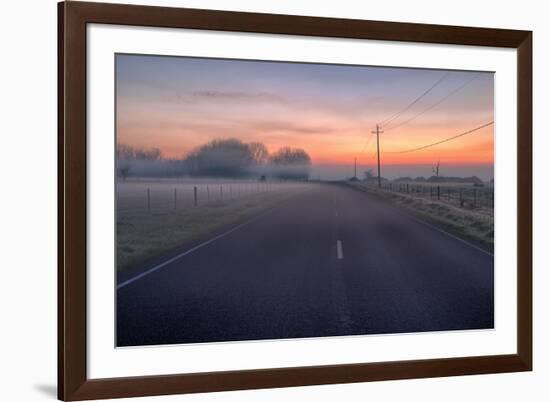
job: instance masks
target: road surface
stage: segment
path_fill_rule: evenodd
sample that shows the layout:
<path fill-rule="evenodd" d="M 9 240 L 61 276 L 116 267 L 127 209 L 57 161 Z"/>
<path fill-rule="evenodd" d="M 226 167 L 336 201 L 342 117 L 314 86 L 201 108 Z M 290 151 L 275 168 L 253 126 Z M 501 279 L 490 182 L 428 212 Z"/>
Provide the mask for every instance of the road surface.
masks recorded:
<path fill-rule="evenodd" d="M 117 346 L 124 346 L 309 337 L 493 328 L 493 255 L 416 220 L 405 211 L 373 196 L 342 186 L 344 185 L 314 185 L 310 190 L 294 196 L 265 213 L 178 258 L 159 260 L 137 272 L 119 276 L 117 295 Z"/>

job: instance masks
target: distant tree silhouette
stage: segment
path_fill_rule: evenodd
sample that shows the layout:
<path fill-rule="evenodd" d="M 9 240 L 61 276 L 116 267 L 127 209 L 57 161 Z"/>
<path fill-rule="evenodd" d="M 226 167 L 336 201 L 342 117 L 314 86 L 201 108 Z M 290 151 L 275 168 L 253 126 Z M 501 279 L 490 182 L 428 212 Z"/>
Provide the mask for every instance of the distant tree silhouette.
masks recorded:
<path fill-rule="evenodd" d="M 368 181 L 374 179 L 375 177 L 372 169 L 369 169 L 364 172 L 364 180 Z"/>
<path fill-rule="evenodd" d="M 130 165 L 126 163 L 124 163 L 117 167 L 117 172 L 120 177 L 124 180 L 127 178 L 130 172 Z"/>
<path fill-rule="evenodd" d="M 135 159 L 138 160 L 150 160 L 150 161 L 163 159 L 162 158 L 162 154 L 159 148 L 151 148 L 147 149 L 141 148 L 139 148 L 135 150 Z"/>
<path fill-rule="evenodd" d="M 128 177 L 134 165 L 140 161 L 158 161 L 162 159 L 162 154 L 159 148 L 137 148 L 124 144 L 117 144 L 116 149 L 117 175 L 121 177 L 124 181 Z"/>
<path fill-rule="evenodd" d="M 263 165 L 267 162 L 269 157 L 269 153 L 266 147 L 263 143 L 257 142 L 250 142 L 248 146 L 254 163 L 259 166 Z"/>
<path fill-rule="evenodd" d="M 305 150 L 297 148 L 283 147 L 270 155 L 265 145 L 260 142 L 247 143 L 235 138 L 216 138 L 198 147 L 180 159 L 165 159 L 159 148 L 137 148 L 124 144 L 117 144 L 116 150 L 117 162 L 117 175 L 124 180 L 130 176 L 148 177 L 181 176 L 185 175 L 219 177 L 239 177 L 250 176 L 261 177 L 264 181 L 270 177 L 278 177 L 283 179 L 304 180 L 309 177 L 311 166 L 311 159 Z"/>
<path fill-rule="evenodd" d="M 131 146 L 124 144 L 117 144 L 116 151 L 116 155 L 118 160 L 158 160 L 162 159 L 162 154 L 159 148 L 141 148 L 135 148 Z"/>
<path fill-rule="evenodd" d="M 118 160 L 131 160 L 135 159 L 135 153 L 134 148 L 125 144 L 117 144 L 116 149 L 116 156 Z"/>
<path fill-rule="evenodd" d="M 226 139 L 215 139 L 204 145 L 199 147 L 186 158 L 190 173 L 196 175 L 227 177 L 243 176 L 248 173 L 248 170 L 254 162 L 254 156 L 249 146 L 238 139 L 232 138 Z"/>
<path fill-rule="evenodd" d="M 305 150 L 297 148 L 283 147 L 270 156 L 269 160 L 274 174 L 279 177 L 285 179 L 296 179 L 301 180 L 308 179 L 310 171 L 311 159 Z"/>
<path fill-rule="evenodd" d="M 309 156 L 303 149 L 287 147 L 283 147 L 270 156 L 270 160 L 272 164 L 279 165 L 310 165 L 311 161 Z"/>
<path fill-rule="evenodd" d="M 432 172 L 436 175 L 434 176 L 439 177 L 440 173 L 440 161 L 438 160 L 437 164 L 435 164 L 432 168 Z"/>

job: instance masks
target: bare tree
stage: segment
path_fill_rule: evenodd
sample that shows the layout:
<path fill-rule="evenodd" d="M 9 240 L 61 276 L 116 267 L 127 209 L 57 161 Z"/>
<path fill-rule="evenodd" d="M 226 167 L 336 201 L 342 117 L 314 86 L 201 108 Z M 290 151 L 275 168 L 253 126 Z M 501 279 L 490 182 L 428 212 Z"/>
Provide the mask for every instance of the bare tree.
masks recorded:
<path fill-rule="evenodd" d="M 366 180 L 371 180 L 375 177 L 373 173 L 372 169 L 369 169 L 364 172 L 365 181 Z"/>
<path fill-rule="evenodd" d="M 125 144 L 117 144 L 116 149 L 116 154 L 117 160 L 131 160 L 135 159 L 135 153 L 134 148 Z"/>
<path fill-rule="evenodd" d="M 278 165 L 311 165 L 311 160 L 309 156 L 305 150 L 297 148 L 286 147 L 282 147 L 272 155 L 271 155 L 270 159 L 271 163 Z"/>
<path fill-rule="evenodd" d="M 432 170 L 436 177 L 439 177 L 440 167 L 440 160 L 438 160 L 437 164 L 432 167 Z"/>
<path fill-rule="evenodd" d="M 257 142 L 250 142 L 248 146 L 254 163 L 259 166 L 263 165 L 267 162 L 269 155 L 268 151 L 266 147 L 263 143 Z"/>
<path fill-rule="evenodd" d="M 117 169 L 116 167 L 117 175 L 120 176 L 124 181 L 128 176 L 130 171 L 131 165 L 131 161 L 135 159 L 135 153 L 134 148 L 125 144 L 117 144 L 116 149 L 116 161 Z"/>
<path fill-rule="evenodd" d="M 124 144 L 117 144 L 116 150 L 116 154 L 117 160 L 158 160 L 162 159 L 162 154 L 159 148 L 142 148 L 144 147 L 137 148 Z"/>
<path fill-rule="evenodd" d="M 294 179 L 303 180 L 308 178 L 309 176 L 311 161 L 310 157 L 305 150 L 297 148 L 283 147 L 270 156 L 270 163 L 275 174 L 284 179 Z"/>
<path fill-rule="evenodd" d="M 232 138 L 226 139 L 215 139 L 206 144 L 201 146 L 187 156 L 186 161 L 193 174 L 209 176 L 240 176 L 248 174 L 250 166 L 255 162 L 249 146 L 238 139 Z"/>
<path fill-rule="evenodd" d="M 143 148 L 139 148 L 135 150 L 135 159 L 138 160 L 158 160 L 162 159 L 162 154 L 159 148 L 151 148 L 147 149 Z"/>
<path fill-rule="evenodd" d="M 124 181 L 128 177 L 130 170 L 130 165 L 126 164 L 123 165 L 118 167 L 117 170 L 119 175 L 122 179 Z"/>
<path fill-rule="evenodd" d="M 116 149 L 116 153 L 117 175 L 124 180 L 129 176 L 131 171 L 134 175 L 138 171 L 140 166 L 143 167 L 143 164 L 149 164 L 155 161 L 162 161 L 162 154 L 159 148 L 137 148 L 124 144 L 117 144 Z"/>

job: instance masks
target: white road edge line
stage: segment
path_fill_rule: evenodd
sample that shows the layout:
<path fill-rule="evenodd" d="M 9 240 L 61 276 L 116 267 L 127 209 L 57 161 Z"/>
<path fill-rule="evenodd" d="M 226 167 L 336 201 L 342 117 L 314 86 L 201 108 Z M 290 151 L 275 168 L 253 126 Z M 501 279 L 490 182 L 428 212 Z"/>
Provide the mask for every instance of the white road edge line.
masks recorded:
<path fill-rule="evenodd" d="M 146 271 L 117 285 L 117 290 L 122 288 L 132 283 L 177 260 L 219 239 L 226 236 L 235 231 L 247 225 L 269 213 L 273 211 L 277 206 L 271 208 L 243 223 L 238 225 L 233 228 L 202 243 L 186 251 L 181 253 L 158 265 L 153 267 Z M 311 189 L 306 189 L 308 190 L 301 191 L 289 197 L 282 202 L 285 202 L 294 197 L 301 194 L 305 191 L 311 191 Z"/>
<path fill-rule="evenodd" d="M 479 247 L 452 234 L 446 231 L 415 217 L 408 213 L 401 210 L 401 207 L 395 207 L 396 211 L 401 214 L 417 222 L 433 229 L 452 238 L 477 250 L 494 258 L 494 254 Z M 366 191 L 360 190 L 365 193 L 367 193 Z"/>
<path fill-rule="evenodd" d="M 343 251 L 342 242 L 341 240 L 337 240 L 337 257 L 339 260 L 343 259 Z"/>
<path fill-rule="evenodd" d="M 238 225 L 233 228 L 202 243 L 201 243 L 194 247 L 171 258 L 164 262 L 155 266 L 144 272 L 117 285 L 117 290 L 122 288 L 140 279 L 177 260 L 207 245 L 221 238 L 226 236 L 235 231 L 245 226 L 254 221 L 258 218 L 265 214 L 262 214 L 250 220 Z"/>
<path fill-rule="evenodd" d="M 406 213 L 399 211 L 399 212 L 412 219 L 419 223 L 431 228 L 456 240 L 492 257 L 494 257 L 494 254 L 479 247 L 454 235 L 446 231 L 428 223 L 413 216 L 407 213 Z"/>

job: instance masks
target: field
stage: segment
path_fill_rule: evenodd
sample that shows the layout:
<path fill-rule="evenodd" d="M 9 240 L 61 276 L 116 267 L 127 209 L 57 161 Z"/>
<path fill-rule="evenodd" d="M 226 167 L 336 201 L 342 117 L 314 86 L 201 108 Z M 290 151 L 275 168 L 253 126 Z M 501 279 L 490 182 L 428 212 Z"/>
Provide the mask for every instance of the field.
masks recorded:
<path fill-rule="evenodd" d="M 425 219 L 461 236 L 475 241 L 488 250 L 492 250 L 494 245 L 494 216 L 493 187 L 476 188 L 472 185 L 468 185 L 455 183 L 419 184 L 388 182 L 382 184 L 382 188 L 378 188 L 375 183 L 369 184 L 362 182 L 348 182 L 354 188 L 372 193 L 386 200 L 411 210 Z"/>
<path fill-rule="evenodd" d="M 316 184 L 304 183 L 242 180 L 174 179 L 132 179 L 117 182 L 117 270 L 123 270 L 142 263 L 151 258 L 185 244 L 200 240 L 228 226 L 247 220 L 292 196 L 307 190 Z"/>
<path fill-rule="evenodd" d="M 438 183 L 418 182 L 394 182 L 382 182 L 382 189 L 386 191 L 410 195 L 416 197 L 453 205 L 462 208 L 473 210 L 494 209 L 494 193 L 492 185 L 476 186 L 472 183 L 442 182 Z"/>
<path fill-rule="evenodd" d="M 117 182 L 117 270 L 121 271 L 133 266 L 139 265 L 154 257 L 181 246 L 205 239 L 225 228 L 247 220 L 294 195 L 320 185 L 315 183 L 274 181 L 203 179 L 136 179 Z M 453 183 L 428 184 L 385 182 L 380 190 L 373 184 L 368 185 L 363 182 L 348 183 L 357 189 L 374 193 L 386 200 L 412 210 L 433 222 L 468 238 L 478 241 L 489 249 L 493 248 L 493 187 L 481 188 Z"/>

